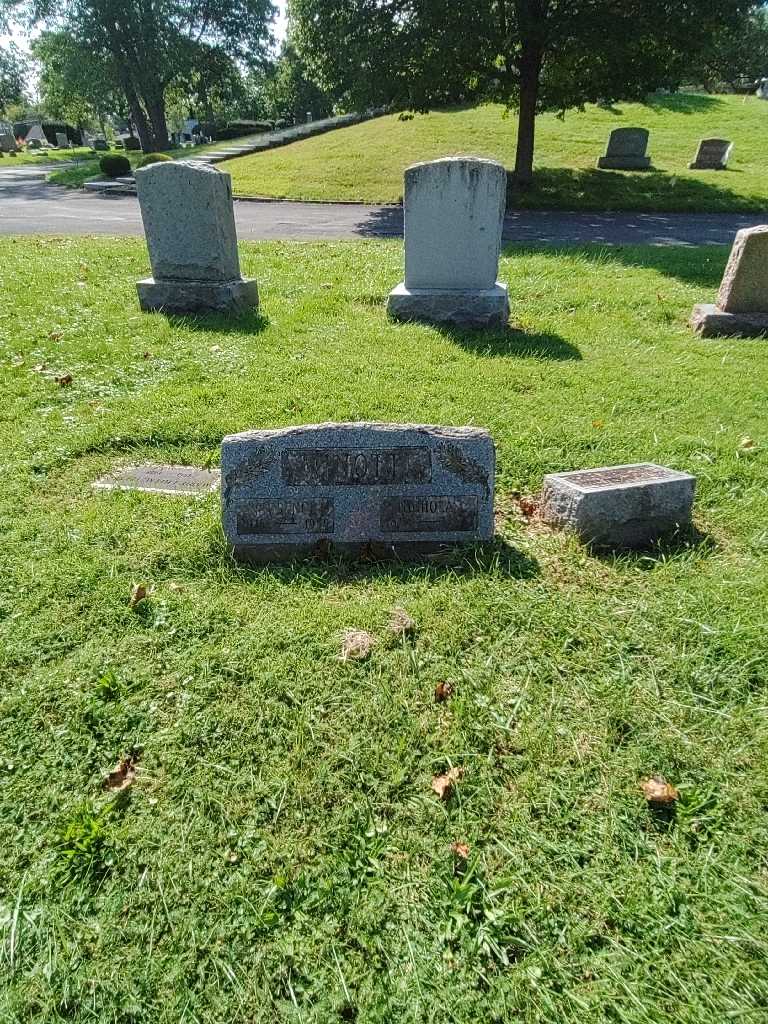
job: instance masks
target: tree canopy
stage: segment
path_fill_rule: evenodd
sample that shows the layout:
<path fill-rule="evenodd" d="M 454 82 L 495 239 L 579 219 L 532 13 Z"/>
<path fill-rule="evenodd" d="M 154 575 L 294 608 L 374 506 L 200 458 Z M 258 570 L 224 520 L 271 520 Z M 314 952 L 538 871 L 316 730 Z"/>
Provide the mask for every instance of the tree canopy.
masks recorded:
<path fill-rule="evenodd" d="M 12 44 L 5 46 L 0 46 L 0 114 L 4 113 L 7 107 L 22 100 L 24 96 L 24 87 L 27 64 L 23 54 Z"/>

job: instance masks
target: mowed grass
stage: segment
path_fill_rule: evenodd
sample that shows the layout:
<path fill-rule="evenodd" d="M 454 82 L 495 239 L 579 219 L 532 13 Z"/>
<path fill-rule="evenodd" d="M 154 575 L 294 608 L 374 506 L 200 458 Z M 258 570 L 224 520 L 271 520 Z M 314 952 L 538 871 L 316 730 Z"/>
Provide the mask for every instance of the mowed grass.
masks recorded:
<path fill-rule="evenodd" d="M 647 105 L 623 104 L 608 110 L 589 105 L 583 112 L 571 111 L 561 120 L 552 113 L 538 117 L 534 188 L 522 194 L 510 194 L 511 206 L 579 209 L 689 211 L 765 210 L 768 206 L 764 142 L 768 128 L 768 104 L 754 97 L 683 94 L 653 97 Z M 516 116 L 496 104 L 481 107 L 438 111 L 403 121 L 393 114 L 271 151 L 227 161 L 223 168 L 232 175 L 235 193 L 312 200 L 355 200 L 371 202 L 396 202 L 402 198 L 404 168 L 415 162 L 456 154 L 472 154 L 495 158 L 511 169 L 515 164 Z M 612 128 L 636 125 L 651 130 L 649 150 L 655 170 L 635 173 L 595 170 Z M 727 172 L 688 171 L 702 137 L 730 138 L 735 146 Z"/>
<path fill-rule="evenodd" d="M 0 172 L 19 166 L 34 165 L 39 164 L 44 166 L 48 164 L 74 160 L 81 161 L 91 156 L 91 148 L 81 147 L 71 149 L 32 151 L 26 151 L 18 153 L 14 156 L 4 153 L 0 159 Z"/>
<path fill-rule="evenodd" d="M 509 250 L 500 275 L 510 284 L 515 330 L 475 335 L 386 322 L 383 299 L 400 277 L 402 246 L 394 242 L 242 245 L 243 272 L 259 276 L 261 316 L 194 321 L 139 314 L 133 282 L 149 268 L 143 242 L 127 240 L 2 239 L 0 335 L 3 571 L 0 579 L 0 1020 L 19 1022 L 508 1022 L 661 1024 L 765 1021 L 768 1002 L 767 888 L 768 510 L 767 341 L 698 339 L 684 325 L 694 301 L 712 299 L 727 255 L 722 249 Z M 326 562 L 251 570 L 232 564 L 221 532 L 217 497 L 196 500 L 90 490 L 96 476 L 125 461 L 214 465 L 225 432 L 330 420 L 376 419 L 488 426 L 498 443 L 498 537 L 493 549 L 432 567 Z M 525 517 L 515 494 L 535 494 L 546 471 L 653 460 L 697 474 L 696 534 L 644 554 L 602 557 Z M 676 815 L 651 814 L 639 786 L 657 772 L 679 788 Z M 365 662 L 340 661 L 341 633 L 348 628 L 368 629 L 380 641 Z M 129 755 L 137 758 L 135 782 L 120 795 L 102 789 L 107 773 Z M 441 802 L 430 782 L 452 766 L 463 771 L 452 800 Z M 408 639 L 386 627 L 394 607 L 405 608 L 418 627 Z M 435 704 L 434 687 L 447 680 L 451 699 Z M 129 608 L 134 584 L 147 587 L 147 599 Z"/>

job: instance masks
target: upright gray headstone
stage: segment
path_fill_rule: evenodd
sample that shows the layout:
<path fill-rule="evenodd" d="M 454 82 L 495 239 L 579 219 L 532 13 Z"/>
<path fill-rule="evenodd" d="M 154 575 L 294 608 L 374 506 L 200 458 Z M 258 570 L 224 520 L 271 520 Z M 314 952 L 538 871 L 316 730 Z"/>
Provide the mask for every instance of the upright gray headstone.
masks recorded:
<path fill-rule="evenodd" d="M 68 139 L 66 133 L 56 132 L 55 134 L 56 140 L 56 144 L 58 148 L 68 148 Z"/>
<path fill-rule="evenodd" d="M 610 134 L 605 155 L 598 159 L 597 166 L 601 169 L 640 170 L 651 168 L 651 160 L 647 153 L 649 131 L 643 128 L 626 127 L 612 130 Z"/>
<path fill-rule="evenodd" d="M 506 200 L 506 171 L 500 163 L 480 158 L 454 157 L 413 165 L 405 171 L 404 216 L 405 242 L 405 280 L 389 294 L 388 313 L 394 318 L 481 327 L 506 324 L 509 314 L 508 289 L 497 280 L 498 265 Z"/>
<path fill-rule="evenodd" d="M 484 429 L 374 423 L 333 423 L 272 430 L 256 430 L 223 438 L 221 453 L 223 528 L 237 559 L 254 562 L 289 560 L 327 550 L 353 555 L 368 554 L 410 557 L 437 552 L 447 547 L 491 539 L 494 527 L 493 513 L 495 450 L 490 434 Z"/>
<path fill-rule="evenodd" d="M 12 133 L 4 133 L 0 135 L 0 152 L 15 152 L 17 147 L 16 141 Z"/>
<path fill-rule="evenodd" d="M 543 520 L 551 525 L 573 529 L 583 541 L 600 546 L 623 548 L 643 547 L 690 525 L 696 480 L 693 476 L 649 463 L 642 463 L 552 474 L 544 478 L 540 509 Z"/>
<path fill-rule="evenodd" d="M 705 337 L 741 335 L 746 336 L 756 336 L 768 334 L 768 224 L 741 230 L 737 233 L 715 304 L 699 304 L 694 307 L 690 323 L 695 331 Z"/>
<path fill-rule="evenodd" d="M 230 175 L 199 163 L 172 161 L 152 164 L 136 172 L 137 190 L 153 274 L 152 278 L 138 282 L 139 299 L 142 310 L 164 310 L 175 313 L 232 312 L 258 307 L 257 282 L 253 279 L 243 279 L 240 272 Z"/>
<path fill-rule="evenodd" d="M 689 164 L 689 169 L 704 170 L 726 170 L 733 146 L 730 141 L 716 138 L 701 139 L 694 161 Z"/>

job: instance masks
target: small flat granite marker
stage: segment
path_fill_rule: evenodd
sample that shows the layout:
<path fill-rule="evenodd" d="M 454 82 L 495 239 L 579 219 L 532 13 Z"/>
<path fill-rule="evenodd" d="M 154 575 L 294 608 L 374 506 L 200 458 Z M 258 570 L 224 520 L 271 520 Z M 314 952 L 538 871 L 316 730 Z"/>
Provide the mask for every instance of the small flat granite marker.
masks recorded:
<path fill-rule="evenodd" d="M 708 138 L 700 141 L 695 160 L 689 164 L 689 169 L 702 170 L 725 170 L 732 151 L 733 145 L 730 141 L 716 138 Z"/>
<path fill-rule="evenodd" d="M 98 490 L 123 490 L 183 496 L 199 496 L 216 490 L 220 482 L 220 472 L 216 470 L 205 470 L 194 467 L 164 464 L 145 464 L 143 465 L 121 467 L 95 481 L 93 487 Z"/>
<path fill-rule="evenodd" d="M 640 170 L 649 169 L 651 165 L 651 159 L 647 155 L 647 149 L 649 137 L 648 129 L 627 127 L 612 130 L 610 134 L 605 155 L 598 159 L 597 167 L 601 169 Z"/>
<path fill-rule="evenodd" d="M 173 313 L 238 312 L 259 307 L 257 283 L 254 279 L 243 279 L 240 272 L 230 176 L 211 167 L 182 161 L 154 163 L 136 172 L 137 192 L 154 276 L 136 283 L 142 311 L 161 310 Z"/>
<path fill-rule="evenodd" d="M 236 559 L 252 562 L 287 561 L 330 549 L 343 554 L 411 557 L 434 553 L 449 547 L 491 539 L 494 528 L 493 514 L 495 451 L 491 436 L 485 429 L 361 422 L 312 425 L 275 430 L 255 430 L 223 438 L 221 453 L 223 527 Z"/>
<path fill-rule="evenodd" d="M 583 541 L 602 547 L 621 548 L 644 547 L 690 524 L 696 480 L 693 476 L 648 463 L 642 463 L 589 470 L 551 474 L 544 478 L 541 505 L 541 516 L 548 524 L 573 529 Z"/>
<path fill-rule="evenodd" d="M 387 305 L 388 314 L 398 320 L 417 320 L 471 327 L 503 326 L 509 318 L 508 288 L 497 280 L 499 255 L 506 200 L 506 171 L 500 163 L 488 159 L 456 157 L 416 164 L 406 169 L 404 199 L 405 280 L 390 293 Z"/>
<path fill-rule="evenodd" d="M 697 304 L 693 309 L 690 326 L 703 337 L 730 336 L 758 336 L 768 334 L 768 224 L 738 231 L 736 236 L 715 304 Z"/>

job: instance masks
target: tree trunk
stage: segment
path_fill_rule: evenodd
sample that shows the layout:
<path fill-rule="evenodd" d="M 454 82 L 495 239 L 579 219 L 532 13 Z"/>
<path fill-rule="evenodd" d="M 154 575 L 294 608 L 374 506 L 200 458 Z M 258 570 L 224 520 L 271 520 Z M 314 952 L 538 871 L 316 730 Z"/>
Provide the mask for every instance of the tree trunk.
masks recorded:
<path fill-rule="evenodd" d="M 131 120 L 135 126 L 141 145 L 142 151 L 146 153 L 155 151 L 155 141 L 152 129 L 145 113 L 135 94 L 128 96 L 130 115 Z"/>
<path fill-rule="evenodd" d="M 154 140 L 154 150 L 159 151 L 167 150 L 171 148 L 167 127 L 164 96 L 160 95 L 145 99 L 145 106 L 151 123 Z"/>
<path fill-rule="evenodd" d="M 539 79 L 542 62 L 542 51 L 537 47 L 524 43 L 519 65 L 520 71 L 520 94 L 516 158 L 514 174 L 515 183 L 520 187 L 528 187 L 532 183 L 535 136 L 535 122 L 539 88 Z"/>

